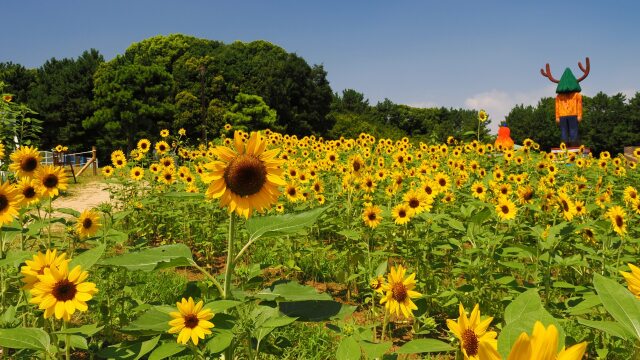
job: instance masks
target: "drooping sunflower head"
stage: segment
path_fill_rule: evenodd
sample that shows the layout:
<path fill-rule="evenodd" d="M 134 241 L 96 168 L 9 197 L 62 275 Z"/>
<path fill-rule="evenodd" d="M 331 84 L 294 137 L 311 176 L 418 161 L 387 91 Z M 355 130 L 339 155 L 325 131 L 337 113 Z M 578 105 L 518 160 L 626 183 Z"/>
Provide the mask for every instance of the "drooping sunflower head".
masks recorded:
<path fill-rule="evenodd" d="M 99 215 L 97 212 L 90 210 L 84 210 L 78 218 L 76 225 L 76 232 L 81 239 L 90 237 L 96 234 L 101 225 L 99 221 Z"/>
<path fill-rule="evenodd" d="M 219 160 L 213 161 L 206 165 L 211 182 L 207 191 L 207 198 L 220 198 L 221 206 L 226 206 L 229 211 L 248 218 L 254 210 L 263 211 L 275 204 L 280 193 L 279 186 L 287 185 L 283 179 L 282 160 L 277 159 L 278 149 L 266 150 L 267 141 L 256 132 L 251 133 L 246 144 L 242 135 L 237 131 L 234 138 L 235 149 L 219 146 L 215 149 L 215 153 Z"/>
<path fill-rule="evenodd" d="M 68 181 L 64 169 L 59 166 L 46 165 L 40 167 L 37 171 L 35 175 L 37 182 L 36 188 L 42 197 L 53 197 L 58 195 L 60 190 L 66 190 Z"/>
<path fill-rule="evenodd" d="M 182 298 L 182 301 L 176 303 L 178 311 L 169 313 L 173 319 L 167 323 L 172 327 L 167 332 L 173 334 L 178 333 L 177 342 L 181 344 L 186 344 L 190 339 L 196 347 L 200 339 L 204 339 L 206 335 L 211 334 L 211 329 L 215 325 L 209 321 L 214 315 L 211 309 L 203 308 L 203 300 L 196 303 L 190 296 L 189 299 Z"/>
<path fill-rule="evenodd" d="M 14 172 L 17 177 L 33 177 L 36 171 L 40 166 L 41 156 L 37 148 L 28 146 L 23 146 L 11 154 L 10 158 L 12 162 L 9 166 L 9 169 Z"/>

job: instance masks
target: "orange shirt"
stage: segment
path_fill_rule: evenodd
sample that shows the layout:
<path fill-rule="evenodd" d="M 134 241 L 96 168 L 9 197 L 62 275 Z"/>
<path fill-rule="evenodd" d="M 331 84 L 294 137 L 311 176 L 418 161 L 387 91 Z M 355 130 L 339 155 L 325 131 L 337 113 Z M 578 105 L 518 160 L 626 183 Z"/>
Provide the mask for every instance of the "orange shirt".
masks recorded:
<path fill-rule="evenodd" d="M 557 95 L 556 100 L 555 106 L 556 112 L 556 121 L 558 122 L 560 117 L 567 116 L 576 116 L 580 122 L 582 118 L 582 95 L 578 92 L 573 92 L 571 93 L 562 93 Z"/>

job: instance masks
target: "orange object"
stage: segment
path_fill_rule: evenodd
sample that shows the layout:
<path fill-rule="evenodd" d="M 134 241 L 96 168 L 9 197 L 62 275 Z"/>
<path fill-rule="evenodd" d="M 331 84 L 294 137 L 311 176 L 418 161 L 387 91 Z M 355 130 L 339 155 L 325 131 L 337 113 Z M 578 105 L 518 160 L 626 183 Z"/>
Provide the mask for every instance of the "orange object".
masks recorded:
<path fill-rule="evenodd" d="M 495 146 L 496 148 L 509 149 L 513 148 L 515 142 L 511 139 L 510 134 L 510 129 L 506 126 L 501 126 L 498 130 L 498 136 L 495 142 Z"/>
<path fill-rule="evenodd" d="M 558 124 L 559 118 L 565 116 L 577 116 L 578 121 L 582 121 L 582 95 L 578 92 L 573 92 L 569 93 L 559 93 L 556 97 L 556 101 L 555 105 L 556 113 L 555 117 Z"/>

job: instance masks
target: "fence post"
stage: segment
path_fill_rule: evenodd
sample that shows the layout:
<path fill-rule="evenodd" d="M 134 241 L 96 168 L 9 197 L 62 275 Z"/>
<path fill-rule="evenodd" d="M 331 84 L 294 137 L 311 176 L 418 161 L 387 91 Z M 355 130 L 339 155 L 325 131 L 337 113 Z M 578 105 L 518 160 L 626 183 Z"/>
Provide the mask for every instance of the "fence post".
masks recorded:
<path fill-rule="evenodd" d="M 93 162 L 93 174 L 94 176 L 97 175 L 97 151 L 95 146 L 92 146 L 92 159 L 94 159 Z"/>

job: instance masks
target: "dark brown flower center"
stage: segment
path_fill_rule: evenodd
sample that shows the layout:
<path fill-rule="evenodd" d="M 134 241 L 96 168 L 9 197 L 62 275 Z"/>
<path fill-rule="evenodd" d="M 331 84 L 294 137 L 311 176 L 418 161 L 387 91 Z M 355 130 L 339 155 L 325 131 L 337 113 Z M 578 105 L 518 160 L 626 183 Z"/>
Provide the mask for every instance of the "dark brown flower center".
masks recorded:
<path fill-rule="evenodd" d="M 377 216 L 375 212 L 369 212 L 367 216 L 370 221 L 372 221 L 376 220 Z"/>
<path fill-rule="evenodd" d="M 36 192 L 34 187 L 30 186 L 26 188 L 25 188 L 22 193 L 25 198 L 30 199 L 36 196 Z"/>
<path fill-rule="evenodd" d="M 503 205 L 501 206 L 501 210 L 504 214 L 508 214 L 509 212 L 509 207 L 505 205 Z"/>
<path fill-rule="evenodd" d="M 461 335 L 463 344 L 463 348 L 464 348 L 468 356 L 474 356 L 478 354 L 479 342 L 478 337 L 472 329 L 465 329 Z"/>
<path fill-rule="evenodd" d="M 77 289 L 75 284 L 71 282 L 66 279 L 62 279 L 55 284 L 52 290 L 52 294 L 56 299 L 58 301 L 66 301 L 74 299 L 77 292 Z"/>
<path fill-rule="evenodd" d="M 225 170 L 224 175 L 225 182 L 228 188 L 233 192 L 241 196 L 248 196 L 258 193 L 262 188 L 266 182 L 267 176 L 267 170 L 263 162 L 254 156 L 244 154 L 240 155 L 230 162 Z"/>
<path fill-rule="evenodd" d="M 480 194 L 483 193 L 484 189 L 481 187 L 477 187 L 476 189 L 476 193 Z"/>
<path fill-rule="evenodd" d="M 413 198 L 409 200 L 409 206 L 413 209 L 418 208 L 420 205 L 420 201 L 418 200 L 419 199 Z"/>
<path fill-rule="evenodd" d="M 59 181 L 57 176 L 54 174 L 50 174 L 46 176 L 43 181 L 43 185 L 48 188 L 53 188 L 57 186 Z"/>
<path fill-rule="evenodd" d="M 433 193 L 433 189 L 429 186 L 425 186 L 424 190 L 426 194 L 427 193 L 429 195 L 431 195 Z"/>
<path fill-rule="evenodd" d="M 438 180 L 439 185 L 442 187 L 444 187 L 446 184 L 446 180 L 443 178 L 442 178 Z"/>
<path fill-rule="evenodd" d="M 82 225 L 84 229 L 90 229 L 92 227 L 93 223 L 92 219 L 90 218 L 85 218 L 83 221 Z"/>
<path fill-rule="evenodd" d="M 399 209 L 398 216 L 401 218 L 405 218 L 407 215 L 405 210 L 401 209 L 400 211 Z"/>
<path fill-rule="evenodd" d="M 29 172 L 35 170 L 38 165 L 38 162 L 36 158 L 30 156 L 28 157 L 23 159 L 20 163 L 20 167 L 22 171 Z"/>
<path fill-rule="evenodd" d="M 188 328 L 192 329 L 198 326 L 199 322 L 197 315 L 193 314 L 189 314 L 184 317 L 184 323 L 186 328 Z"/>
<path fill-rule="evenodd" d="M 568 212 L 569 210 L 569 206 L 566 200 L 562 200 L 562 205 L 564 212 Z"/>
<path fill-rule="evenodd" d="M 360 169 L 362 165 L 359 161 L 354 161 L 352 165 L 353 169 L 354 172 L 358 172 Z"/>
<path fill-rule="evenodd" d="M 9 201 L 6 196 L 7 195 L 2 194 L 1 196 L 0 194 L 0 212 L 3 212 L 9 205 Z"/>
<path fill-rule="evenodd" d="M 393 285 L 392 290 L 392 296 L 394 299 L 400 303 L 403 303 L 407 297 L 407 290 L 405 286 L 402 282 L 397 282 Z"/>
<path fill-rule="evenodd" d="M 615 222 L 618 228 L 619 227 L 623 227 L 624 225 L 624 220 L 620 215 L 616 215 L 615 218 Z"/>

